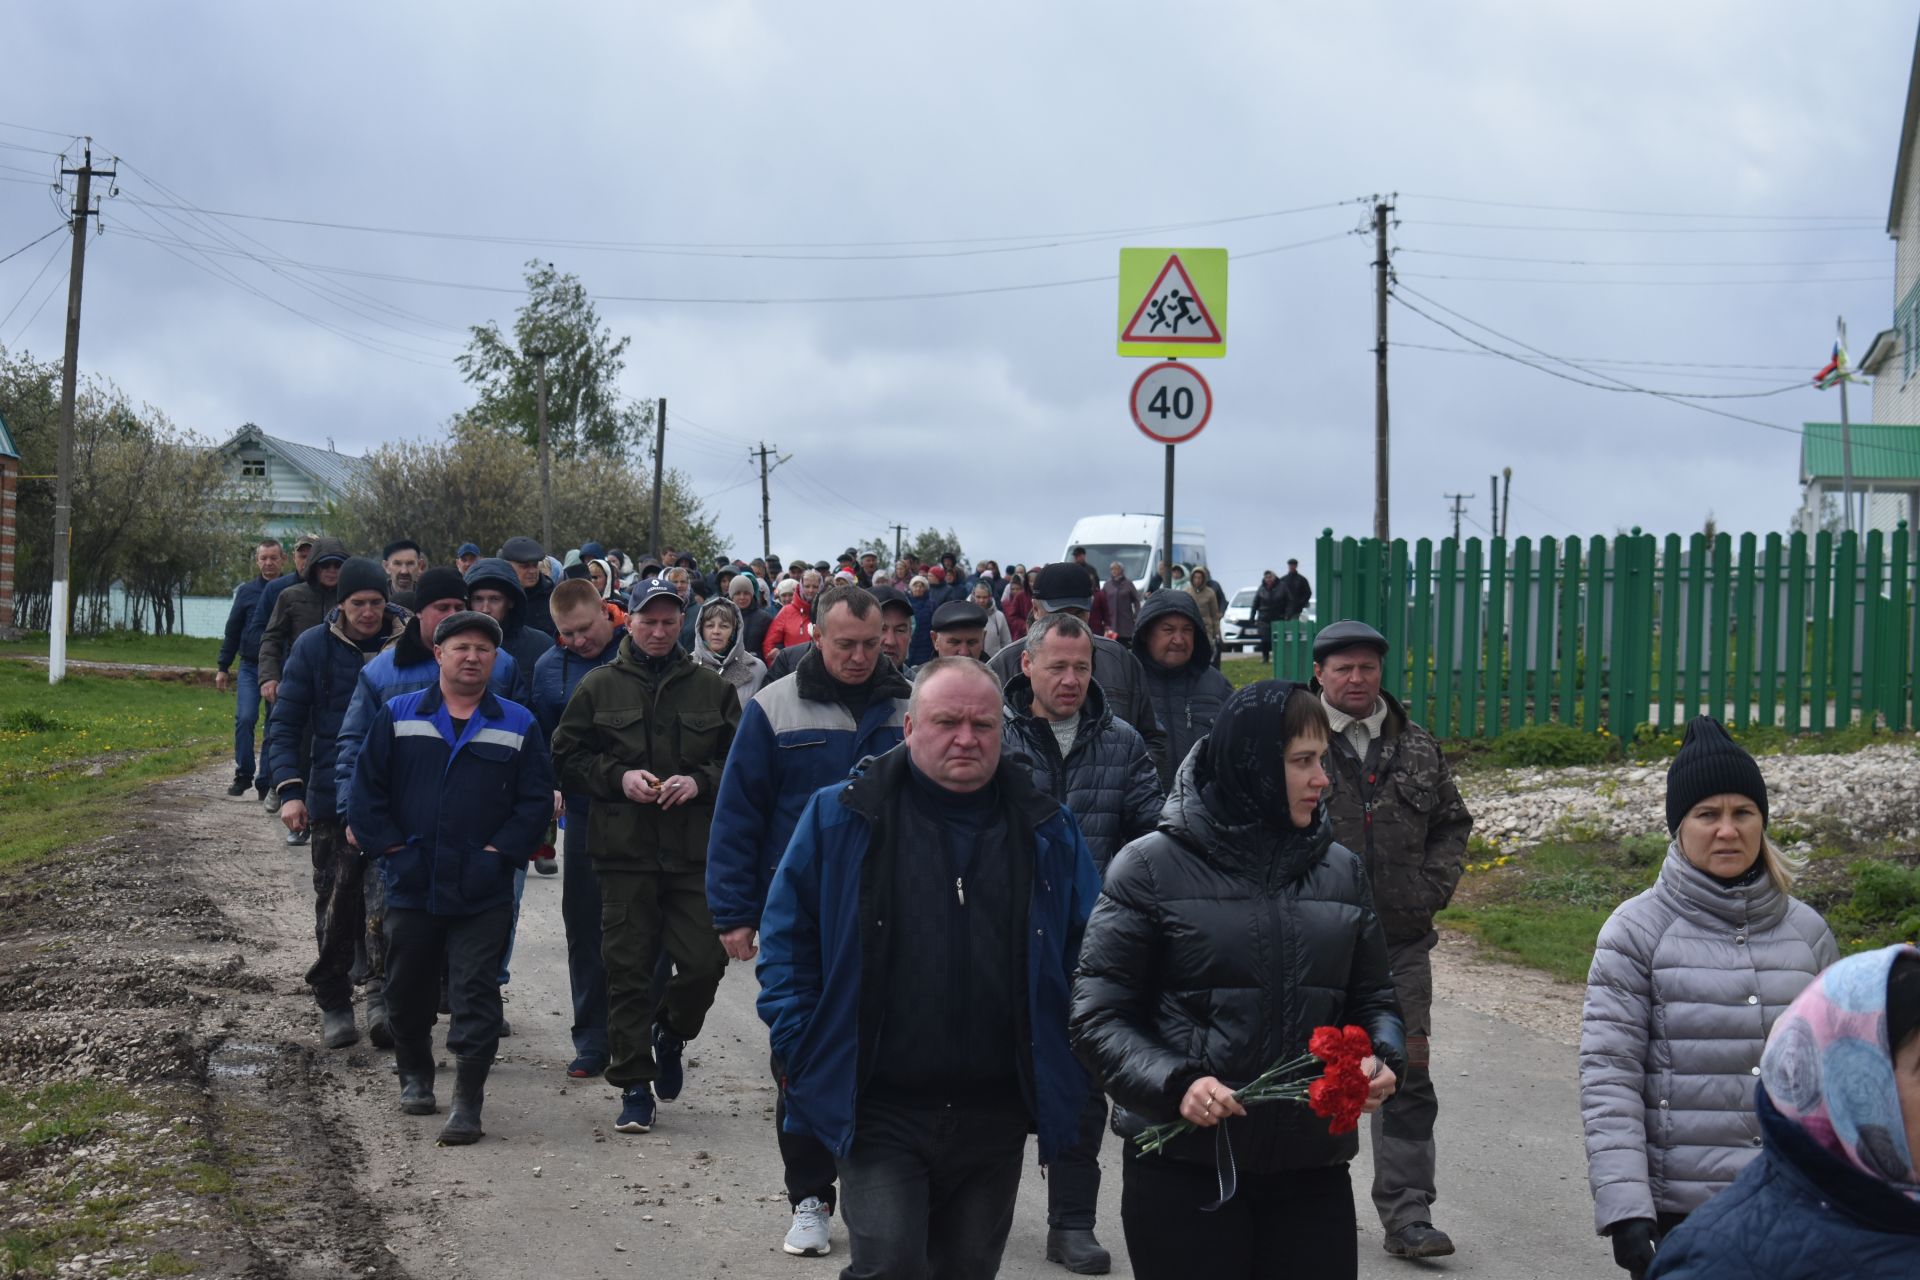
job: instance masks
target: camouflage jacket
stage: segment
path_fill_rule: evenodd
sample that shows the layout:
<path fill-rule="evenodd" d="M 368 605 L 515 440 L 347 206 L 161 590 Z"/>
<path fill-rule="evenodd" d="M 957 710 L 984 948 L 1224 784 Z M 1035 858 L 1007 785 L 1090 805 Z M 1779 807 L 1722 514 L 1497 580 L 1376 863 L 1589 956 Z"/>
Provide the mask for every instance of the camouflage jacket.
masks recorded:
<path fill-rule="evenodd" d="M 1367 759 L 1358 758 L 1345 734 L 1333 734 L 1327 761 L 1334 784 L 1329 803 L 1336 840 L 1363 856 L 1379 917 L 1390 942 L 1408 941 L 1425 935 L 1432 927 L 1432 915 L 1448 904 L 1462 873 L 1472 820 L 1432 734 L 1410 720 L 1401 704 L 1383 692 L 1389 710 L 1380 735 L 1371 745 Z"/>

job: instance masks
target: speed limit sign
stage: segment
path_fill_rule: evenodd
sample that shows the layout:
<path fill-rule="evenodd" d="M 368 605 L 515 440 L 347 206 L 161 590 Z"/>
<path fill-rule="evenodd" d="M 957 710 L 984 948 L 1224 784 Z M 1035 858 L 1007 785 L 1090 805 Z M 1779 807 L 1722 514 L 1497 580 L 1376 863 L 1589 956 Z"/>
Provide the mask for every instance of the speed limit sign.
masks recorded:
<path fill-rule="evenodd" d="M 1210 389 L 1205 379 L 1195 368 L 1177 361 L 1166 361 L 1149 366 L 1134 383 L 1131 396 L 1131 409 L 1134 420 L 1141 431 L 1155 441 L 1170 445 L 1187 441 L 1199 434 L 1210 418 L 1212 407 Z"/>

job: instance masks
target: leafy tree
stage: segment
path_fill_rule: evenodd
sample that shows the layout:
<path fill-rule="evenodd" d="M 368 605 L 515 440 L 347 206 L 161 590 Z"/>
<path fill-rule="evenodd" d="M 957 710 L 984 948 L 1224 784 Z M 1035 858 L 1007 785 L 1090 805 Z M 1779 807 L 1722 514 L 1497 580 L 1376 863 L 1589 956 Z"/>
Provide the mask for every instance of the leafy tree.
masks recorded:
<path fill-rule="evenodd" d="M 466 418 L 538 447 L 537 362 L 528 353 L 547 352 L 549 443 L 554 457 L 621 454 L 637 446 L 650 458 L 648 433 L 653 421 L 652 403 L 626 401 L 617 387 L 630 337 L 615 337 L 602 322 L 582 282 L 572 274 L 558 272 L 552 264 L 532 260 L 526 266 L 527 299 L 516 315 L 511 338 L 494 322 L 472 327 L 468 349 L 454 361 L 468 382 L 479 387 L 479 397 Z"/>
<path fill-rule="evenodd" d="M 902 555 L 909 556 L 926 563 L 937 563 L 941 555 L 950 551 L 956 555 L 961 563 L 967 563 L 967 557 L 957 534 L 950 528 L 945 531 L 929 526 L 910 538 L 902 540 Z M 876 545 L 891 548 L 893 542 L 889 539 Z"/>
<path fill-rule="evenodd" d="M 446 563 L 461 542 L 472 540 L 490 554 L 510 537 L 539 530 L 538 456 L 528 444 L 470 421 L 454 423 L 449 439 L 386 445 L 368 456 L 363 482 L 331 508 L 325 527 L 353 548 L 375 548 L 403 534 L 420 542 L 431 562 Z M 650 546 L 651 467 L 619 458 L 573 457 L 555 459 L 552 478 L 556 546 L 547 549 L 556 556 L 588 539 L 620 547 L 637 559 Z M 668 469 L 663 484 L 662 521 L 666 542 L 705 557 L 714 555 L 722 540 L 681 473 Z"/>

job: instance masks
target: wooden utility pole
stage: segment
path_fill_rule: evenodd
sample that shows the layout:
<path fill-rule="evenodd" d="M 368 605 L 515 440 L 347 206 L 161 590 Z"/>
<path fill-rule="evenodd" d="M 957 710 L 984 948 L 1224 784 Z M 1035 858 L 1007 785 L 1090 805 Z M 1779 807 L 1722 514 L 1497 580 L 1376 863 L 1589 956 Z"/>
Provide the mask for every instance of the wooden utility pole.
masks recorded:
<path fill-rule="evenodd" d="M 760 474 L 762 499 L 763 559 L 771 557 L 769 474 L 773 466 L 785 461 L 785 457 L 774 457 L 770 466 L 769 458 L 777 452 L 762 443 L 757 451 L 750 451 L 750 456 L 757 456 L 760 463 Z"/>
<path fill-rule="evenodd" d="M 64 679 L 70 606 L 71 552 L 71 490 L 77 385 L 77 371 L 87 225 L 88 218 L 99 216 L 92 204 L 91 181 L 94 177 L 115 178 L 117 171 L 94 169 L 88 137 L 81 167 L 62 169 L 60 174 L 76 176 L 77 184 L 71 219 L 72 243 L 62 379 L 53 541 L 53 569 L 51 589 L 49 682 L 55 685 Z"/>
<path fill-rule="evenodd" d="M 1390 540 L 1389 496 L 1388 322 L 1387 318 L 1390 259 L 1388 244 L 1389 216 L 1395 207 L 1385 199 L 1380 199 L 1374 207 L 1374 228 L 1376 236 L 1376 422 L 1375 438 L 1376 466 L 1376 503 L 1373 535 L 1384 547 Z"/>
<path fill-rule="evenodd" d="M 663 558 L 664 543 L 661 532 L 664 453 L 664 438 L 667 427 L 667 399 L 663 396 L 657 402 L 653 493 L 652 497 L 650 529 L 652 545 L 650 550 L 656 559 Z"/>
<path fill-rule="evenodd" d="M 894 562 L 897 566 L 903 551 L 903 537 L 906 526 L 902 524 L 896 524 L 889 527 L 896 533 Z"/>
<path fill-rule="evenodd" d="M 1452 503 L 1451 512 L 1453 519 L 1453 541 L 1458 544 L 1461 533 L 1461 523 L 1465 502 L 1475 497 L 1475 494 L 1459 494 L 1444 494 Z"/>
<path fill-rule="evenodd" d="M 549 555 L 554 551 L 550 473 L 550 439 L 548 417 L 548 396 L 547 363 L 550 353 L 544 350 L 535 350 L 527 353 L 537 361 L 537 414 L 541 493 L 542 547 Z"/>

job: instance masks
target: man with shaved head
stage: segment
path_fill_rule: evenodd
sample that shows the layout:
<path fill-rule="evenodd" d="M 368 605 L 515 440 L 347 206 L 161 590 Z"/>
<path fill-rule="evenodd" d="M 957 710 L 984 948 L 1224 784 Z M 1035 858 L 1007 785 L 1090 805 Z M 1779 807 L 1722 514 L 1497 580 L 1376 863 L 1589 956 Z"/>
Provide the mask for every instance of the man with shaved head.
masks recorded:
<path fill-rule="evenodd" d="M 904 743 L 812 795 L 774 875 L 760 922 L 760 1010 L 786 1074 L 786 1129 L 820 1141 L 836 1158 L 852 1258 L 846 1275 L 918 1275 L 936 1257 L 944 1275 L 991 1276 L 997 1271 L 1011 1224 L 1027 1132 L 1038 1132 L 1040 1162 L 1051 1165 L 1076 1139 L 1077 1118 L 1090 1087 L 1066 1040 L 1067 995 L 1085 923 L 1100 888 L 1090 855 L 1069 811 L 1033 786 L 1023 765 L 1001 758 L 1001 685 L 977 658 L 937 657 L 920 669 L 905 715 Z"/>

